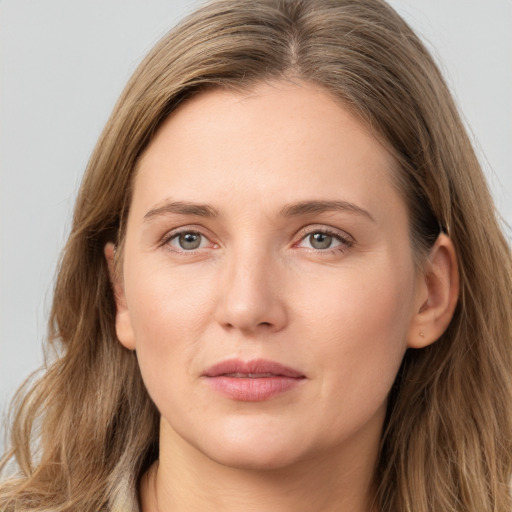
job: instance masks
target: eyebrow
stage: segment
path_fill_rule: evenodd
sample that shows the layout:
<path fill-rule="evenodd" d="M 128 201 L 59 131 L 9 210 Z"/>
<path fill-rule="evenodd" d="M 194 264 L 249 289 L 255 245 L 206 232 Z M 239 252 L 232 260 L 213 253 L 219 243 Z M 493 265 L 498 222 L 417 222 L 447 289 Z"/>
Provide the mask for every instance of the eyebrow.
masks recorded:
<path fill-rule="evenodd" d="M 374 222 L 375 221 L 371 214 L 366 210 L 352 203 L 346 201 L 330 200 L 312 200 L 310 201 L 303 201 L 284 206 L 280 212 L 280 216 L 287 217 L 291 217 L 339 211 L 353 213 L 365 217 Z M 215 208 L 207 204 L 178 201 L 170 201 L 160 206 L 149 210 L 144 216 L 144 221 L 149 221 L 154 217 L 171 214 L 176 214 L 212 218 L 218 217 L 219 213 Z"/>
<path fill-rule="evenodd" d="M 178 201 L 177 202 L 169 201 L 161 206 L 149 210 L 144 216 L 144 220 L 148 221 L 155 217 L 170 214 L 177 214 L 212 218 L 220 216 L 219 215 L 218 211 L 214 208 L 206 204 L 202 204 Z"/>
<path fill-rule="evenodd" d="M 280 215 L 287 217 L 321 213 L 328 212 L 335 212 L 337 211 L 353 213 L 365 217 L 374 222 L 376 221 L 367 210 L 347 201 L 329 200 L 314 200 L 312 201 L 304 201 L 285 206 L 281 211 Z"/>

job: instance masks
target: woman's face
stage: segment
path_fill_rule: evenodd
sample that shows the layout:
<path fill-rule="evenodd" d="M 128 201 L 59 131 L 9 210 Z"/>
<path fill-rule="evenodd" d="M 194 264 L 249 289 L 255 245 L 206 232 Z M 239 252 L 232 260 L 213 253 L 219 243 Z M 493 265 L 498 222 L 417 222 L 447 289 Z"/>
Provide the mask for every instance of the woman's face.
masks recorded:
<path fill-rule="evenodd" d="M 422 303 L 409 240 L 408 217 L 405 205 L 392 183 L 394 160 L 362 124 L 320 87 L 280 82 L 260 86 L 241 94 L 219 90 L 204 92 L 181 106 L 161 127 L 140 161 L 128 220 L 121 282 L 118 292 L 117 333 L 122 344 L 136 351 L 145 385 L 162 416 L 161 445 L 185 450 L 230 466 L 260 468 L 279 467 L 323 455 L 353 454 L 355 460 L 376 450 L 384 417 L 387 397 L 408 344 L 414 317 Z"/>

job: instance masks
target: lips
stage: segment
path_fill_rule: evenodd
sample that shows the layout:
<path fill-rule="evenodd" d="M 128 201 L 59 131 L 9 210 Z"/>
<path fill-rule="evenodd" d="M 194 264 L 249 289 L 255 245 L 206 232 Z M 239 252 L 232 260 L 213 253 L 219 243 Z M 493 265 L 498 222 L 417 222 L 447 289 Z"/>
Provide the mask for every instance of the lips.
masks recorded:
<path fill-rule="evenodd" d="M 236 359 L 230 359 L 216 364 L 205 371 L 203 375 L 213 390 L 233 400 L 246 401 L 262 401 L 292 390 L 303 382 L 306 378 L 304 374 L 299 371 L 276 362 L 261 359 L 248 361 L 243 361 Z"/>
<path fill-rule="evenodd" d="M 208 377 L 228 376 L 251 378 L 279 377 L 300 378 L 306 377 L 302 373 L 294 369 L 275 362 L 259 359 L 245 362 L 237 359 L 231 359 L 219 363 L 213 366 L 203 374 Z"/>

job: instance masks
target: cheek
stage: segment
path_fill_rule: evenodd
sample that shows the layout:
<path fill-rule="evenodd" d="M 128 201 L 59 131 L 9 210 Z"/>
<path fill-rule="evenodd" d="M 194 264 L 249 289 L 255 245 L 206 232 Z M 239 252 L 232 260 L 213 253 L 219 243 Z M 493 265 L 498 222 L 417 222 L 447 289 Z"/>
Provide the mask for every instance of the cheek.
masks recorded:
<path fill-rule="evenodd" d="M 302 304 L 296 304 L 297 309 L 307 312 L 304 316 L 305 331 L 310 333 L 307 349 L 309 358 L 324 367 L 324 392 L 338 394 L 349 388 L 357 389 L 358 393 L 344 394 L 345 398 L 352 395 L 354 407 L 361 398 L 374 397 L 376 401 L 384 400 L 394 380 L 406 349 L 406 341 L 411 317 L 413 290 L 411 275 L 397 274 L 388 264 L 363 272 L 352 272 L 319 282 L 304 291 Z M 323 289 L 322 294 L 317 291 Z"/>
<path fill-rule="evenodd" d="M 136 343 L 136 351 L 143 378 L 151 396 L 156 401 L 154 394 L 158 394 L 171 383 L 173 388 L 178 387 L 192 379 L 191 370 L 198 348 L 197 343 L 206 325 L 212 319 L 211 294 L 208 283 L 198 277 L 194 278 L 186 272 L 174 272 L 165 265 L 156 265 L 145 271 L 140 272 L 126 283 L 129 310 Z M 138 268 L 149 268 L 147 264 Z"/>
<path fill-rule="evenodd" d="M 128 306 L 132 320 L 137 343 L 168 346 L 170 339 L 177 340 L 188 337 L 201 328 L 206 318 L 206 312 L 212 308 L 211 291 L 213 283 L 193 267 L 177 270 L 163 260 L 152 265 L 147 262 L 135 263 L 134 267 L 140 269 L 134 276 L 128 276 L 127 287 Z"/>

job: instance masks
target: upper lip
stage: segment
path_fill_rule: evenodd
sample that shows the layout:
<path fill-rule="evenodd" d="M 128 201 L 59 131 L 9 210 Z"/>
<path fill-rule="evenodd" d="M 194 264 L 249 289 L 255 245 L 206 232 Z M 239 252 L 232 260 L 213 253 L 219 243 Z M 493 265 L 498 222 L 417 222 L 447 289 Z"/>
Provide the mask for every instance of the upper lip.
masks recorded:
<path fill-rule="evenodd" d="M 257 359 L 246 361 L 235 359 L 230 359 L 219 362 L 207 369 L 202 375 L 209 377 L 229 376 L 234 377 L 276 377 L 303 378 L 306 376 L 299 371 L 276 362 L 262 359 Z"/>

